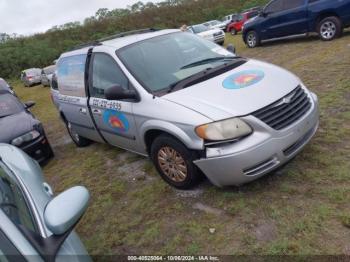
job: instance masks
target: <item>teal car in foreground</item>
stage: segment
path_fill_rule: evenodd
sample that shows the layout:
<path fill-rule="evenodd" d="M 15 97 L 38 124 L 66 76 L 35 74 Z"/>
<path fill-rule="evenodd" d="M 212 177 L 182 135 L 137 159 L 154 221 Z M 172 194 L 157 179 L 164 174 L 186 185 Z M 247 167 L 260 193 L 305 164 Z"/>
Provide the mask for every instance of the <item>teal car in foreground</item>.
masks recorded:
<path fill-rule="evenodd" d="M 79 186 L 71 188 L 55 197 L 53 197 L 53 193 L 51 188 L 45 181 L 40 167 L 36 161 L 32 159 L 19 149 L 13 146 L 6 144 L 0 144 L 0 261 L 91 261 L 84 246 L 77 235 L 73 230 L 77 224 L 87 208 L 89 199 L 89 191 L 84 187 Z"/>

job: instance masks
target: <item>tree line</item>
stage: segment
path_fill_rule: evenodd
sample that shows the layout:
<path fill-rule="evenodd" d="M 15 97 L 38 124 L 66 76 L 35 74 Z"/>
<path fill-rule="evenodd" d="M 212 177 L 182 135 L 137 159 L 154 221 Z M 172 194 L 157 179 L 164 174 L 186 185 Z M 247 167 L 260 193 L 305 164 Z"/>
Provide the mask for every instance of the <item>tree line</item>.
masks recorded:
<path fill-rule="evenodd" d="M 99 39 L 120 32 L 144 28 L 178 28 L 184 24 L 189 24 L 201 23 L 208 20 L 221 18 L 229 14 L 238 12 L 251 7 L 265 4 L 268 0 L 167 0 L 159 3 L 145 2 L 138 2 L 124 9 L 120 8 L 109 10 L 105 8 L 99 9 L 94 16 L 86 18 L 83 23 L 77 22 L 73 22 L 58 26 L 55 26 L 44 33 L 40 33 L 26 37 L 16 35 L 12 36 L 0 33 L 0 77 L 9 78 L 18 77 L 21 71 L 28 68 L 36 67 L 41 68 L 51 64 L 63 52 L 68 50 L 77 45 Z"/>

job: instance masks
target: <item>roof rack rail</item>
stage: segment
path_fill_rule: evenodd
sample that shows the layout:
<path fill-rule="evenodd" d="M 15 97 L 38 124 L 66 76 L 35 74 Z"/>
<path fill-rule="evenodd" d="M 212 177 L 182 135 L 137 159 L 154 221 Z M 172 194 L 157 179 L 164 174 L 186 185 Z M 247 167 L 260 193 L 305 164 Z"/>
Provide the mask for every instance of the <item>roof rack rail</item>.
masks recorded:
<path fill-rule="evenodd" d="M 253 7 L 243 10 L 242 13 L 244 12 L 253 11 L 257 11 L 262 9 L 262 7 L 260 6 L 257 6 Z"/>
<path fill-rule="evenodd" d="M 80 49 L 87 47 L 97 46 L 102 45 L 101 41 L 102 42 L 119 38 L 132 35 L 138 34 L 142 34 L 146 33 L 159 31 L 161 29 L 149 28 L 146 29 L 142 29 L 129 31 L 125 32 L 121 32 L 107 37 L 99 39 L 95 41 L 88 43 L 81 44 L 76 46 L 69 50 L 72 51 Z"/>
<path fill-rule="evenodd" d="M 94 42 L 85 43 L 78 45 L 74 47 L 69 50 L 70 51 L 78 50 L 86 47 L 89 47 L 101 45 L 102 44 L 98 41 L 94 41 Z"/>
<path fill-rule="evenodd" d="M 121 32 L 107 37 L 97 40 L 100 42 L 102 42 L 115 39 L 115 38 L 119 38 L 132 35 L 138 34 L 142 34 L 146 33 L 159 31 L 161 29 L 149 28 L 145 28 L 147 29 L 131 30 L 133 31 Z"/>

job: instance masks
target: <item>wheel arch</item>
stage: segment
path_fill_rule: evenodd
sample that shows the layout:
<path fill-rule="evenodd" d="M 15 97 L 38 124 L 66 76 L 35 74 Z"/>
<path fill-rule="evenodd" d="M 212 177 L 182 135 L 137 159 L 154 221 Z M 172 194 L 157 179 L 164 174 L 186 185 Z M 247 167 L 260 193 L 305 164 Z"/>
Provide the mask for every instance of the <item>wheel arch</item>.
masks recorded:
<path fill-rule="evenodd" d="M 150 149 L 153 142 L 155 138 L 162 134 L 166 134 L 178 140 L 186 146 L 187 148 L 195 150 L 203 150 L 204 146 L 203 142 L 198 136 L 198 139 L 191 137 L 179 127 L 175 125 L 170 123 L 157 120 L 153 120 L 146 123 L 141 127 L 141 131 L 144 145 L 148 154 L 150 153 Z"/>
<path fill-rule="evenodd" d="M 316 18 L 313 26 L 313 30 L 317 32 L 318 26 L 320 22 L 324 19 L 328 17 L 337 17 L 340 21 L 342 24 L 342 21 L 336 11 L 332 10 L 324 10 L 326 11 L 322 11 Z"/>

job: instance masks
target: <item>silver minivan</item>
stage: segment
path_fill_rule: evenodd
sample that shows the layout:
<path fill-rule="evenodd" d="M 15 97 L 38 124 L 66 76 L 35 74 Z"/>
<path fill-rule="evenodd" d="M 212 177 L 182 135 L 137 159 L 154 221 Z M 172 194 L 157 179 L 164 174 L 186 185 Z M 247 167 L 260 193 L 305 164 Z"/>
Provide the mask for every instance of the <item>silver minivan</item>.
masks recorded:
<path fill-rule="evenodd" d="M 240 185 L 254 180 L 268 173 L 289 161 L 309 142 L 317 130 L 319 122 L 318 101 L 317 96 L 308 90 L 299 78 L 282 68 L 266 63 L 237 56 L 222 47 L 193 34 L 176 30 L 144 30 L 137 32 L 130 32 L 92 43 L 61 55 L 57 64 L 58 109 L 74 142 L 79 146 L 86 146 L 92 141 L 110 144 L 151 158 L 162 178 L 172 186 L 183 189 L 194 187 L 204 174 L 216 186 Z"/>

